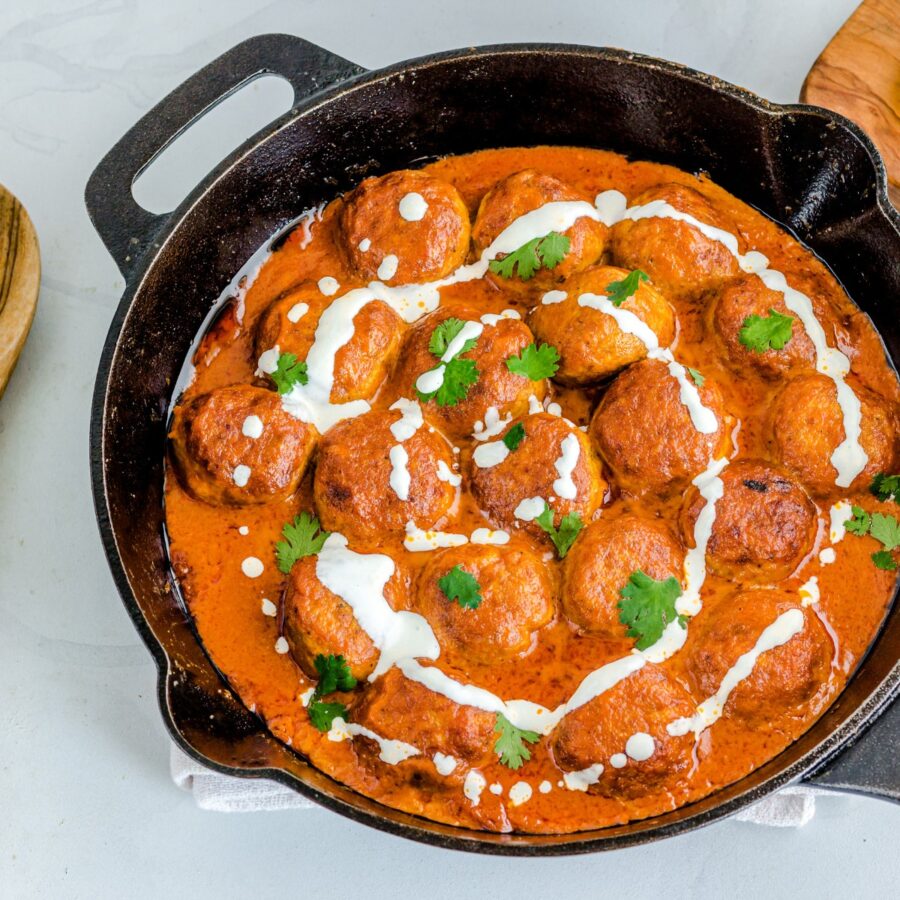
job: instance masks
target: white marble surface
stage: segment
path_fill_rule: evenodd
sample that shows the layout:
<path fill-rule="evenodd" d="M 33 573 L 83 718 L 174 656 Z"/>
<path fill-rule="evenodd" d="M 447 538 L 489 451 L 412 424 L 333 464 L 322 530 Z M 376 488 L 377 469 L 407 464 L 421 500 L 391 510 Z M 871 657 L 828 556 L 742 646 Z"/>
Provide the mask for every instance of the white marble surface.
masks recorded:
<path fill-rule="evenodd" d="M 371 3 L 301 0 L 265 4 L 244 0 L 73 0 L 8 0 L 0 6 L 0 179 L 28 205 L 41 237 L 44 263 L 43 295 L 32 335 L 0 411 L 0 897 L 272 896 L 286 891 L 307 896 L 541 897 L 545 896 L 798 897 L 894 894 L 900 870 L 896 845 L 900 808 L 847 795 L 824 798 L 813 823 L 801 830 L 776 831 L 730 822 L 647 848 L 572 860 L 507 860 L 466 856 L 411 844 L 358 826 L 325 811 L 228 816 L 201 813 L 168 780 L 168 741 L 156 708 L 153 668 L 116 595 L 96 533 L 89 490 L 87 437 L 89 404 L 97 357 L 123 283 L 88 221 L 81 199 L 85 181 L 102 154 L 151 104 L 205 62 L 249 34 L 292 31 L 371 68 L 419 54 L 476 43 L 546 40 L 616 45 L 689 63 L 781 101 L 793 101 L 815 56 L 854 6 L 856 0 L 655 0 L 597 0 L 427 3 L 422 0 Z M 198 158 L 218 145 L 220 156 L 243 134 L 234 116 L 223 138 L 197 141 L 194 162 L 204 170 L 215 160 Z"/>

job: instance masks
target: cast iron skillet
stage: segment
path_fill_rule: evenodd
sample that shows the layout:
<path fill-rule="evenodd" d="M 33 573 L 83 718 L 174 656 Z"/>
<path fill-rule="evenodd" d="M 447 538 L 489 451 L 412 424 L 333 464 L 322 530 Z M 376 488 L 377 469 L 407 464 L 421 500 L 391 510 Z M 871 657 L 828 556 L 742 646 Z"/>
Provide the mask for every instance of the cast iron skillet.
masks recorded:
<path fill-rule="evenodd" d="M 678 834 L 723 818 L 789 783 L 803 779 L 821 786 L 900 799 L 900 704 L 867 730 L 900 690 L 900 604 L 895 604 L 877 641 L 841 696 L 807 734 L 750 776 L 689 807 L 624 826 L 563 836 L 497 835 L 444 826 L 389 809 L 360 796 L 311 767 L 272 737 L 231 691 L 207 658 L 178 597 L 165 554 L 162 498 L 166 417 L 176 376 L 211 305 L 254 251 L 303 210 L 351 187 L 362 178 L 440 156 L 499 146 L 562 144 L 604 148 L 694 171 L 706 170 L 717 183 L 789 227 L 827 262 L 879 329 L 895 364 L 900 358 L 900 218 L 887 199 L 884 167 L 868 137 L 843 117 L 815 107 L 772 105 L 741 89 L 680 66 L 616 50 L 556 45 L 495 46 L 443 53 L 371 72 L 294 36 L 268 35 L 247 40 L 202 69 L 142 118 L 97 166 L 85 191 L 90 217 L 127 281 L 100 360 L 92 411 L 91 464 L 96 513 L 109 562 L 124 603 L 159 667 L 158 696 L 166 724 L 183 751 L 212 769 L 234 775 L 272 778 L 348 817 L 399 835 L 455 849 L 504 854 L 545 855 L 612 849 Z M 282 75 L 295 88 L 295 108 L 227 157 L 173 214 L 152 216 L 136 204 L 129 188 L 142 169 L 192 121 L 245 82 L 267 72 Z"/>

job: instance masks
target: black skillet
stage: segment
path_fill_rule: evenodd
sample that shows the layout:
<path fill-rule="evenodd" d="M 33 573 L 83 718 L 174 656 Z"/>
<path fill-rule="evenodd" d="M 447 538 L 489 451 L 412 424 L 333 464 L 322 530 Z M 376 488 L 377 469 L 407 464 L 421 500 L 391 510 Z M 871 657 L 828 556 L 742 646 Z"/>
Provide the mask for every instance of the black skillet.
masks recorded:
<path fill-rule="evenodd" d="M 500 146 L 558 144 L 597 147 L 709 174 L 717 183 L 785 225 L 825 260 L 879 329 L 895 365 L 900 359 L 900 217 L 888 202 L 884 168 L 870 140 L 848 120 L 820 108 L 776 105 L 697 71 L 618 50 L 556 45 L 495 46 L 438 54 L 371 72 L 294 36 L 268 35 L 249 39 L 203 68 L 141 119 L 102 160 L 89 180 L 85 196 L 91 219 L 127 281 L 99 363 L 91 420 L 91 469 L 97 517 L 109 562 L 124 603 L 159 667 L 158 695 L 166 724 L 180 748 L 208 767 L 236 776 L 272 778 L 351 818 L 403 836 L 451 848 L 501 854 L 546 855 L 613 849 L 678 834 L 726 817 L 787 784 L 797 781 L 900 800 L 900 704 L 890 705 L 900 688 L 900 605 L 895 604 L 877 641 L 841 696 L 805 736 L 751 775 L 686 808 L 628 825 L 565 836 L 496 835 L 444 826 L 384 807 L 329 779 L 279 743 L 229 689 L 206 656 L 178 597 L 167 562 L 162 511 L 166 415 L 177 374 L 211 306 L 254 251 L 300 212 L 353 186 L 359 179 L 441 156 Z M 130 191 L 135 177 L 168 143 L 205 111 L 251 79 L 270 72 L 286 78 L 295 89 L 295 108 L 235 151 L 171 214 L 157 217 L 138 207 Z"/>

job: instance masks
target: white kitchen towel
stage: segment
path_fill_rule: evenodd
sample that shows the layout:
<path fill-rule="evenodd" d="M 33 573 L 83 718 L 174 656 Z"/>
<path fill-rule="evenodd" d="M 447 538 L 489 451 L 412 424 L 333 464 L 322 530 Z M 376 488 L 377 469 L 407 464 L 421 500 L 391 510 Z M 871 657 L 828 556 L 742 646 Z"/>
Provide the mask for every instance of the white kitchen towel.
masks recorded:
<path fill-rule="evenodd" d="M 266 779 L 245 779 L 221 774 L 204 767 L 187 756 L 176 746 L 172 744 L 170 760 L 171 776 L 178 787 L 192 794 L 198 808 L 221 812 L 244 812 L 307 808 L 314 807 L 314 803 L 291 789 Z M 798 827 L 806 824 L 814 817 L 816 796 L 824 791 L 806 786 L 789 786 L 736 814 L 735 820 L 776 827 Z"/>

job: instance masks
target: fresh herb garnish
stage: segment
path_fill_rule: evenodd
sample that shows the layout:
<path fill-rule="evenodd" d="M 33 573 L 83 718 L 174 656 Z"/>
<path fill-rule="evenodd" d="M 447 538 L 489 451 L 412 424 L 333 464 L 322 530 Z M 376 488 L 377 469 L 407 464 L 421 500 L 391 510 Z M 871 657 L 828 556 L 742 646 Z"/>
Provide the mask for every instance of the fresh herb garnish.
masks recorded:
<path fill-rule="evenodd" d="M 882 549 L 872 554 L 871 558 L 876 567 L 885 571 L 894 571 L 899 567 L 891 552 L 900 547 L 900 523 L 895 517 L 876 512 L 871 515 L 861 508 L 855 505 L 851 507 L 852 518 L 845 522 L 845 529 L 851 533 L 861 537 L 868 535 L 882 544 Z"/>
<path fill-rule="evenodd" d="M 676 620 L 686 629 L 686 618 L 677 613 L 675 603 L 682 591 L 679 581 L 672 576 L 662 581 L 657 581 L 639 569 L 631 574 L 628 582 L 619 592 L 622 599 L 618 604 L 620 622 L 628 627 L 627 635 L 638 639 L 635 645 L 637 650 L 644 650 L 650 647 L 660 639 L 668 624 Z"/>
<path fill-rule="evenodd" d="M 503 444 L 511 451 L 515 451 L 525 436 L 525 430 L 522 423 L 517 423 L 506 433 L 502 439 Z"/>
<path fill-rule="evenodd" d="M 552 377 L 558 369 L 559 355 L 557 349 L 548 344 L 540 344 L 533 343 L 523 348 L 519 356 L 509 357 L 506 361 L 507 368 L 511 373 L 516 374 L 534 381 Z"/>
<path fill-rule="evenodd" d="M 877 568 L 886 571 L 894 571 L 898 568 L 898 564 L 894 559 L 892 554 L 887 550 L 882 550 L 876 552 L 871 555 L 871 559 Z"/>
<path fill-rule="evenodd" d="M 866 511 L 855 505 L 851 507 L 852 517 L 844 523 L 845 530 L 861 537 L 868 534 L 871 524 L 871 517 Z"/>
<path fill-rule="evenodd" d="M 285 540 L 276 543 L 276 561 L 278 569 L 285 574 L 289 574 L 294 563 L 301 558 L 319 553 L 330 533 L 320 529 L 320 525 L 318 519 L 306 512 L 302 512 L 292 522 L 285 524 L 282 530 L 282 534 Z"/>
<path fill-rule="evenodd" d="M 346 721 L 348 713 L 346 705 L 338 702 L 322 702 L 320 697 L 339 691 L 348 691 L 356 687 L 358 680 L 352 675 L 343 655 L 318 654 L 313 662 L 319 675 L 319 680 L 307 708 L 310 720 L 315 728 L 322 732 L 329 731 L 335 718 L 340 717 Z"/>
<path fill-rule="evenodd" d="M 552 230 L 545 236 L 533 239 L 501 259 L 492 260 L 488 265 L 491 271 L 507 279 L 511 278 L 516 274 L 523 280 L 529 280 L 540 268 L 553 269 L 558 265 L 569 251 L 570 241 L 568 237 Z"/>
<path fill-rule="evenodd" d="M 563 517 L 558 529 L 554 526 L 553 517 L 553 512 L 549 504 L 545 502 L 545 507 L 542 513 L 534 520 L 549 536 L 557 551 L 560 558 L 564 558 L 573 544 L 584 524 L 578 512 L 572 512 Z"/>
<path fill-rule="evenodd" d="M 478 609 L 483 599 L 480 592 L 480 587 L 476 579 L 458 565 L 450 570 L 438 580 L 438 586 L 449 601 L 456 601 L 460 607 L 468 609 Z"/>
<path fill-rule="evenodd" d="M 643 270 L 635 269 L 629 273 L 626 277 L 620 280 L 611 282 L 606 286 L 607 296 L 611 303 L 617 307 L 621 306 L 624 302 L 635 294 L 639 288 L 640 282 L 649 280 L 649 276 Z"/>
<path fill-rule="evenodd" d="M 498 713 L 493 731 L 499 735 L 494 745 L 494 749 L 500 758 L 500 763 L 514 770 L 519 769 L 523 763 L 531 759 L 531 752 L 526 743 L 535 743 L 541 738 L 537 732 L 516 728 L 502 713 Z"/>
<path fill-rule="evenodd" d="M 738 335 L 740 343 L 755 352 L 761 353 L 771 349 L 780 350 L 791 340 L 794 317 L 781 314 L 773 308 L 769 308 L 769 316 L 752 315 L 745 318 Z"/>
<path fill-rule="evenodd" d="M 705 377 L 697 370 L 691 367 L 687 367 L 687 371 L 697 387 L 702 387 L 705 383 Z"/>
<path fill-rule="evenodd" d="M 893 516 L 885 515 L 877 512 L 871 515 L 871 521 L 870 532 L 871 536 L 883 544 L 885 550 L 891 551 L 900 546 L 900 522 Z"/>
<path fill-rule="evenodd" d="M 297 384 L 306 385 L 308 381 L 307 363 L 298 361 L 297 356 L 291 353 L 283 353 L 279 355 L 276 370 L 268 374 L 275 384 L 279 394 L 286 394 Z"/>
<path fill-rule="evenodd" d="M 460 333 L 466 323 L 456 318 L 448 318 L 434 329 L 429 342 L 429 351 L 440 360 L 429 372 L 444 366 L 443 379 L 439 388 L 430 392 L 423 392 L 416 388 L 416 392 L 421 402 L 426 402 L 434 398 L 438 405 L 444 407 L 456 405 L 466 397 L 469 387 L 477 381 L 480 373 L 474 361 L 461 358 L 462 354 L 470 351 L 476 346 L 477 338 L 468 338 L 457 352 L 447 361 L 442 360 L 454 338 Z"/>
<path fill-rule="evenodd" d="M 893 499 L 896 503 L 900 501 L 900 475 L 887 475 L 880 473 L 874 476 L 870 488 L 870 492 L 883 502 Z"/>

